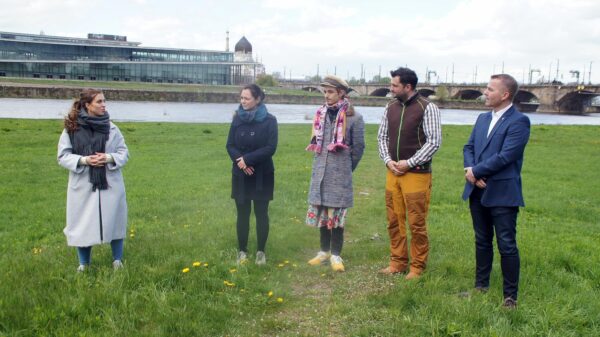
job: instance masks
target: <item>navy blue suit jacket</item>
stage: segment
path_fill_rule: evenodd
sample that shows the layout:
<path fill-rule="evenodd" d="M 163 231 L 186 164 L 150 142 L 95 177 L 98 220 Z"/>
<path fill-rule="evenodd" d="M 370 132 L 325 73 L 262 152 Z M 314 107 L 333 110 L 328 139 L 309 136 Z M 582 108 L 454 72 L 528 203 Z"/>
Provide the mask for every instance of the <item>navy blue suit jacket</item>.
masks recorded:
<path fill-rule="evenodd" d="M 520 112 L 512 105 L 497 122 L 488 138 L 487 133 L 492 117 L 492 112 L 483 113 L 479 115 L 467 143 L 463 148 L 464 162 L 464 167 L 472 167 L 473 173 L 477 179 L 484 178 L 487 185 L 482 195 L 481 204 L 486 207 L 509 207 L 524 206 L 524 201 L 522 193 L 521 172 L 525 147 L 528 141 L 530 133 L 530 121 L 528 117 Z M 466 181 L 462 199 L 467 200 L 472 192 L 477 187 Z"/>

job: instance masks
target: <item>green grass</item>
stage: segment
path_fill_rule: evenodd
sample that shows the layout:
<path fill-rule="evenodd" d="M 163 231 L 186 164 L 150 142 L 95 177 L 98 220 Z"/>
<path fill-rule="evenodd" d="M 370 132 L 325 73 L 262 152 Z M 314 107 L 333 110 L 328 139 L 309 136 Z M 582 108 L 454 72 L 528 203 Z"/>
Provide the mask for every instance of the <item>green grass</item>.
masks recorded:
<path fill-rule="evenodd" d="M 417 282 L 377 275 L 376 271 L 385 265 L 389 254 L 383 198 L 384 166 L 377 157 L 375 124 L 367 126 L 367 151 L 355 175 L 355 206 L 350 212 L 343 255 L 348 272 L 334 275 L 327 267 L 309 267 L 306 262 L 318 249 L 318 231 L 303 224 L 312 157 L 303 150 L 310 134 L 307 125 L 280 125 L 280 144 L 276 156 L 276 196 L 271 205 L 271 230 L 267 249 L 268 265 L 236 267 L 235 207 L 230 197 L 230 163 L 224 147 L 228 126 L 215 124 L 118 123 L 130 148 L 131 160 L 124 170 L 129 206 L 129 229 L 136 234 L 125 242 L 125 269 L 113 273 L 109 246 L 94 247 L 91 270 L 78 275 L 75 249 L 66 246 L 64 234 L 67 171 L 56 165 L 56 145 L 61 129 L 61 121 L 2 120 L 0 127 L 0 336 L 429 336 L 600 336 L 600 253 L 600 192 L 600 128 L 596 126 L 534 126 L 522 175 L 527 206 L 519 214 L 518 237 L 522 259 L 519 307 L 517 311 L 503 311 L 500 268 L 496 257 L 489 293 L 464 299 L 456 295 L 473 287 L 474 265 L 473 235 L 467 204 L 462 201 L 462 147 L 471 129 L 467 126 L 444 126 L 444 143 L 434 162 L 434 182 L 429 225 L 431 249 L 427 272 Z M 208 262 L 208 267 L 191 267 L 194 261 Z M 251 236 L 250 250 L 255 247 L 255 236 Z M 236 284 L 229 288 L 224 281 Z"/>
<path fill-rule="evenodd" d="M 138 90 L 160 91 L 171 92 L 206 92 L 229 93 L 238 93 L 242 85 L 212 85 L 190 84 L 156 83 L 111 81 L 96 81 L 74 80 L 48 79 L 14 78 L 3 77 L 0 80 L 0 84 L 4 83 L 13 85 L 18 84 L 26 85 L 57 86 L 83 88 L 87 88 L 91 87 L 105 89 Z M 269 94 L 280 94 L 302 96 L 323 96 L 318 92 L 309 92 L 297 89 L 288 89 L 280 87 L 264 87 L 265 91 Z"/>

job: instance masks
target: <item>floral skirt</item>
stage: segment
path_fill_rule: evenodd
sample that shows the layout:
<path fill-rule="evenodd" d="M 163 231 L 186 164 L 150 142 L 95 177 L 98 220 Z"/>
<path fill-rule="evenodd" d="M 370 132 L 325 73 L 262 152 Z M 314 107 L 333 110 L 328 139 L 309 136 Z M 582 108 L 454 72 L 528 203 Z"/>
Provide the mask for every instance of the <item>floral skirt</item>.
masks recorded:
<path fill-rule="evenodd" d="M 345 223 L 348 208 L 336 208 L 323 206 L 313 205 L 309 205 L 308 208 L 306 220 L 306 224 L 310 226 L 319 227 L 325 227 L 325 225 L 328 229 L 337 228 L 343 228 Z"/>

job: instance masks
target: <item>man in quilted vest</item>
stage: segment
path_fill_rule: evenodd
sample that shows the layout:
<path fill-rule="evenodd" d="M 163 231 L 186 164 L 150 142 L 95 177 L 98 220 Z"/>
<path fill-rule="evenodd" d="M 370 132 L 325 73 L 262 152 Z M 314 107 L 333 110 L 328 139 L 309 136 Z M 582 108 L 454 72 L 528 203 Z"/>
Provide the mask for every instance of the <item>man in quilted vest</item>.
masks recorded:
<path fill-rule="evenodd" d="M 387 105 L 383 115 L 378 134 L 379 153 L 387 168 L 385 194 L 391 252 L 389 266 L 379 271 L 384 274 L 394 274 L 408 272 L 405 278 L 408 280 L 418 278 L 425 270 L 429 249 L 429 243 L 426 223 L 431 193 L 432 172 L 431 168 L 432 158 L 441 144 L 441 132 L 440 113 L 438 107 L 415 91 L 418 79 L 414 71 L 407 68 L 399 68 L 391 72 L 391 83 L 390 90 L 394 97 Z M 408 222 L 411 234 L 410 259 L 409 254 L 406 227 Z"/>

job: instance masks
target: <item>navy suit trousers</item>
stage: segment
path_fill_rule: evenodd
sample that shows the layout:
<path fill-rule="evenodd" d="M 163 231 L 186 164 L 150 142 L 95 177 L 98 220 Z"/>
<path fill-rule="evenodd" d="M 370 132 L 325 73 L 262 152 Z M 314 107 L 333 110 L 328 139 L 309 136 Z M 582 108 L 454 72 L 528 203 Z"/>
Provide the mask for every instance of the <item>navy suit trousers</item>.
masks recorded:
<path fill-rule="evenodd" d="M 483 190 L 475 188 L 470 197 L 470 208 L 475 235 L 476 253 L 476 268 L 475 287 L 489 287 L 489 281 L 493 260 L 493 239 L 495 230 L 498 249 L 501 257 L 501 266 L 503 277 L 503 288 L 504 298 L 511 297 L 516 300 L 517 298 L 520 267 L 520 262 L 519 253 L 516 240 L 516 223 L 518 211 L 518 207 L 486 207 L 481 204 L 481 197 Z"/>

